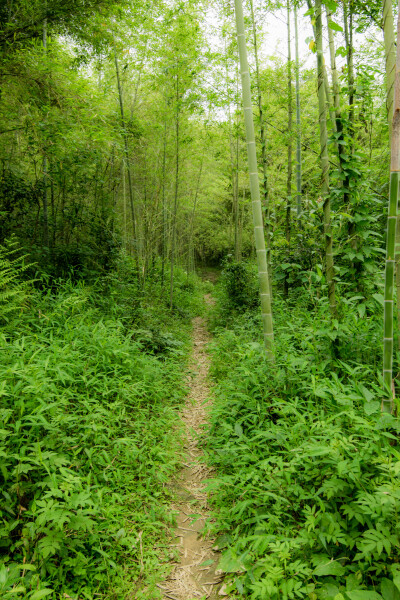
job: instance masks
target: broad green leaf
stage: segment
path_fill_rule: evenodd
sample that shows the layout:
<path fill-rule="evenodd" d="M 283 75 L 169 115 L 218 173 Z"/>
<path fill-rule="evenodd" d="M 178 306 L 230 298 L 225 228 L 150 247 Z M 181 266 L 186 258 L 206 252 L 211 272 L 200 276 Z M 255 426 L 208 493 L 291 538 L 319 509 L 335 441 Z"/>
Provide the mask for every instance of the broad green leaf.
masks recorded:
<path fill-rule="evenodd" d="M 371 295 L 373 296 L 372 297 L 383 306 L 384 304 L 384 296 L 381 294 L 375 293 Z"/>
<path fill-rule="evenodd" d="M 343 32 L 343 28 L 338 24 L 331 20 L 328 23 L 329 28 L 335 31 L 339 32 Z"/>
<path fill-rule="evenodd" d="M 243 430 L 242 426 L 238 423 L 235 423 L 234 430 L 237 436 L 239 436 L 239 437 L 243 435 Z"/>
<path fill-rule="evenodd" d="M 245 567 L 239 558 L 235 556 L 231 550 L 229 550 L 223 554 L 221 558 L 219 563 L 218 568 L 225 572 L 230 573 L 236 572 L 245 571 Z"/>
<path fill-rule="evenodd" d="M 54 590 L 48 588 L 46 589 L 39 590 L 33 593 L 29 598 L 29 600 L 40 600 L 45 597 L 53 593 Z"/>
<path fill-rule="evenodd" d="M 400 592 L 392 581 L 386 578 L 383 578 L 381 582 L 381 592 L 383 599 L 384 600 L 400 600 Z"/>
<path fill-rule="evenodd" d="M 346 597 L 350 600 L 383 600 L 381 595 L 376 592 L 372 591 L 362 590 L 356 590 L 352 591 L 347 591 L 346 593 Z"/>
<path fill-rule="evenodd" d="M 368 402 L 364 403 L 364 412 L 369 416 L 374 413 L 375 413 L 379 412 L 380 408 L 380 403 L 377 401 L 371 401 L 373 402 Z"/>
<path fill-rule="evenodd" d="M 344 574 L 346 570 L 339 562 L 335 561 L 330 561 L 330 562 L 323 564 L 317 566 L 312 575 L 319 576 L 330 576 L 328 575 L 340 576 Z"/>
<path fill-rule="evenodd" d="M 326 7 L 332 12 L 335 12 L 337 8 L 337 2 L 333 0 L 327 0 L 325 3 Z"/>

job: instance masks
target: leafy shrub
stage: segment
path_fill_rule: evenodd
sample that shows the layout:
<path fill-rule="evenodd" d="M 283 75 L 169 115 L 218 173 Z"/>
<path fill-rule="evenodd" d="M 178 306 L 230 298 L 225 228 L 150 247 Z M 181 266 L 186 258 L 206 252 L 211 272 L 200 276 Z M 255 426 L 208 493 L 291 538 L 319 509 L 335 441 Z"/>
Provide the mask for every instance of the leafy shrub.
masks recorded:
<path fill-rule="evenodd" d="M 186 392 L 182 383 L 182 357 L 173 352 L 163 362 L 142 352 L 140 344 L 125 335 L 125 327 L 113 315 L 96 309 L 88 287 L 67 284 L 56 294 L 38 295 L 19 336 L 0 339 L 0 385 L 2 400 L 0 412 L 1 492 L 1 518 L 0 541 L 2 560 L 0 571 L 0 597 L 37 599 L 47 596 L 87 599 L 100 598 L 121 598 L 131 586 L 155 568 L 154 544 L 163 537 L 163 523 L 171 523 L 172 516 L 164 506 L 166 499 L 165 483 L 176 466 L 178 446 L 175 410 Z"/>
<path fill-rule="evenodd" d="M 258 301 L 258 287 L 257 272 L 254 266 L 250 263 L 232 261 L 225 265 L 221 277 L 221 285 L 226 294 L 228 303 L 230 307 L 242 310 L 256 305 Z"/>
<path fill-rule="evenodd" d="M 342 323 L 326 323 L 323 305 L 318 303 L 314 312 L 305 310 L 300 299 L 294 306 L 275 299 L 276 361 L 272 373 L 261 344 L 261 325 L 258 313 L 248 311 L 236 318 L 229 330 L 219 332 L 213 351 L 213 375 L 220 381 L 215 389 L 216 400 L 206 448 L 217 475 L 209 486 L 215 509 L 216 522 L 210 526 L 222 551 L 221 568 L 231 574 L 232 587 L 240 596 L 255 600 L 296 600 L 389 600 L 400 597 L 399 505 L 400 499 L 400 454 L 397 441 L 400 427 L 398 419 L 381 413 L 382 385 L 376 376 L 377 348 L 381 332 L 374 315 L 380 317 L 380 302 L 371 307 L 371 317 L 355 316 L 353 309 L 345 314 Z M 291 323 L 287 320 L 288 309 L 291 313 Z"/>
<path fill-rule="evenodd" d="M 21 256 L 17 241 L 13 239 L 6 241 L 4 245 L 0 245 L 0 312 L 1 316 L 0 324 L 3 325 L 10 323 L 15 315 L 26 307 L 26 303 L 28 292 L 29 282 L 23 280 L 23 274 L 28 268 L 24 262 L 25 257 Z"/>

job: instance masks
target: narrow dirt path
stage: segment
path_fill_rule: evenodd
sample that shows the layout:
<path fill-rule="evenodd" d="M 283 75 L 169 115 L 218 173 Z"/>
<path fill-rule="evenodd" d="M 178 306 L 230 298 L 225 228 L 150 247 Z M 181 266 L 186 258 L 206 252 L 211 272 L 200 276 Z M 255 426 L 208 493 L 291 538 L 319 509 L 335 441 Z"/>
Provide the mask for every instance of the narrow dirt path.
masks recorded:
<path fill-rule="evenodd" d="M 211 472 L 202 460 L 202 453 L 197 443 L 207 416 L 207 411 L 210 404 L 210 391 L 207 379 L 210 362 L 206 347 L 210 338 L 205 321 L 201 316 L 193 319 L 193 348 L 190 367 L 190 391 L 181 417 L 185 428 L 185 448 L 184 465 L 175 482 L 175 488 L 177 499 L 172 509 L 177 515 L 177 525 L 174 545 L 178 550 L 180 557 L 168 579 L 159 587 L 163 592 L 163 600 L 213 600 L 222 597 L 223 593 L 221 589 L 222 578 L 216 572 L 219 555 L 213 549 L 213 541 L 204 537 L 199 534 L 209 516 L 206 494 L 204 490 L 204 480 L 210 476 Z M 211 296 L 206 294 L 205 299 L 208 304 L 214 303 Z"/>

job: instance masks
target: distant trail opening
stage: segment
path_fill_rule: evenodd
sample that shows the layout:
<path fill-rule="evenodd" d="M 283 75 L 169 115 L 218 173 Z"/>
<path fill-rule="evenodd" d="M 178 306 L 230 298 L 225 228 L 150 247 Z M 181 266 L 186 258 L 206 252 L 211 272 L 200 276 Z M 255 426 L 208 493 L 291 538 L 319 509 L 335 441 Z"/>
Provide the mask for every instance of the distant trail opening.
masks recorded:
<path fill-rule="evenodd" d="M 198 443 L 199 436 L 202 432 L 202 428 L 207 419 L 207 413 L 210 403 L 210 391 L 207 379 L 210 362 L 206 346 L 210 338 L 205 321 L 201 316 L 193 319 L 193 349 L 190 363 L 190 391 L 181 416 L 185 429 L 185 448 L 184 465 L 175 482 L 177 499 L 172 508 L 177 514 L 176 536 L 173 545 L 178 549 L 180 557 L 168 579 L 158 586 L 163 592 L 164 600 L 193 600 L 200 599 L 215 600 L 225 595 L 221 589 L 223 577 L 216 572 L 219 556 L 213 549 L 213 540 L 203 538 L 200 534 L 209 515 L 206 492 L 204 490 L 204 480 L 210 477 L 211 473 L 205 464 Z M 209 295 L 205 295 L 206 304 L 212 304 L 214 299 Z"/>

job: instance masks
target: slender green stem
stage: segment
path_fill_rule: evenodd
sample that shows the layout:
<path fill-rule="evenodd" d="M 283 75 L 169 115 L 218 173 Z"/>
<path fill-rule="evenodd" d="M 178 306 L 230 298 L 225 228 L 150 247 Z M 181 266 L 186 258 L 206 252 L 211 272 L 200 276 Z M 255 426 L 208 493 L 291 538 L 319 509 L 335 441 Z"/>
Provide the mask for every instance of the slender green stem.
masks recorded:
<path fill-rule="evenodd" d="M 315 23 L 317 55 L 318 93 L 319 115 L 320 139 L 321 158 L 322 182 L 323 216 L 325 240 L 326 277 L 328 286 L 328 291 L 330 310 L 332 318 L 336 316 L 336 304 L 333 253 L 333 244 L 330 217 L 329 175 L 328 137 L 327 133 L 326 116 L 326 107 L 324 95 L 324 65 L 322 41 L 322 27 L 321 0 L 316 0 L 315 5 Z"/>
<path fill-rule="evenodd" d="M 260 195 L 259 179 L 257 165 L 257 159 L 254 130 L 253 113 L 251 94 L 250 77 L 248 64 L 243 12 L 241 0 L 235 0 L 236 23 L 241 71 L 243 104 L 246 136 L 250 185 L 254 227 L 260 289 L 261 308 L 265 348 L 269 358 L 273 361 L 273 328 L 270 291 L 263 222 Z"/>
<path fill-rule="evenodd" d="M 294 9 L 295 29 L 295 46 L 296 60 L 295 64 L 296 86 L 296 178 L 297 200 L 297 217 L 300 218 L 302 210 L 302 170 L 301 147 L 301 112 L 300 103 L 299 62 L 298 26 L 297 9 L 295 5 Z"/>
<path fill-rule="evenodd" d="M 394 336 L 393 327 L 395 252 L 397 212 L 399 197 L 400 167 L 400 12 L 399 12 L 397 32 L 397 50 L 393 104 L 394 108 L 392 125 L 391 148 L 391 166 L 387 229 L 387 243 L 385 269 L 384 312 L 383 366 L 383 378 L 385 389 L 390 393 L 382 402 L 382 411 L 390 413 L 393 411 L 394 390 L 393 383 L 393 358 Z"/>

